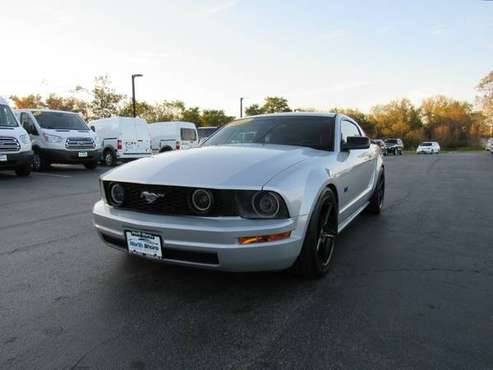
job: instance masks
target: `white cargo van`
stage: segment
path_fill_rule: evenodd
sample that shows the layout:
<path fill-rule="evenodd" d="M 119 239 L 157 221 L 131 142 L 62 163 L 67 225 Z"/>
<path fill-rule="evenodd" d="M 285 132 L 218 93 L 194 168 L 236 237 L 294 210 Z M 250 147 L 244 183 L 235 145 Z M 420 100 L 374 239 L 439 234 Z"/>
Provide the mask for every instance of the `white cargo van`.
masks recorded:
<path fill-rule="evenodd" d="M 158 122 L 149 124 L 149 128 L 151 137 L 151 145 L 153 153 L 161 153 L 167 151 L 189 149 L 198 146 L 198 133 L 195 124 L 191 122 L 175 121 L 171 121 L 169 122 Z"/>
<path fill-rule="evenodd" d="M 147 157 L 152 155 L 150 141 L 149 126 L 145 120 L 139 118 L 121 117 L 112 117 L 91 121 L 89 123 L 90 128 L 96 133 L 99 143 L 102 148 L 102 159 L 105 164 L 109 166 L 114 166 L 119 161 L 127 161 Z"/>
<path fill-rule="evenodd" d="M 97 144 L 95 135 L 89 128 L 79 114 L 71 112 L 63 111 L 40 109 L 17 109 L 15 113 L 24 129 L 29 133 L 32 142 L 33 156 L 33 170 L 38 171 L 47 170 L 51 163 L 78 164 L 82 164 L 88 169 L 95 169 L 99 160 L 101 152 Z"/>
<path fill-rule="evenodd" d="M 31 145 L 31 141 L 27 132 L 19 124 L 8 104 L 6 100 L 0 97 L 0 170 L 14 170 L 18 176 L 27 176 L 31 173 L 33 153 Z"/>

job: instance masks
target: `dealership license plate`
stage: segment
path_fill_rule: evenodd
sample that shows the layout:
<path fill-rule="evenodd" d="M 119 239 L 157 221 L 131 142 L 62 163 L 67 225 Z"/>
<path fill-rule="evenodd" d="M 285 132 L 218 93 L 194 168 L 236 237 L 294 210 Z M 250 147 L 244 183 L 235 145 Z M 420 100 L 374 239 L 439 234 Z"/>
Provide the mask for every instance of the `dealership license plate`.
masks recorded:
<path fill-rule="evenodd" d="M 7 161 L 7 155 L 1 154 L 0 157 L 0 162 L 3 162 Z"/>
<path fill-rule="evenodd" d="M 157 235 L 139 231 L 126 231 L 127 244 L 129 252 L 134 253 L 142 254 L 157 257 L 162 257 L 161 238 Z"/>
<path fill-rule="evenodd" d="M 88 153 L 86 152 L 79 152 L 78 155 L 79 157 L 83 158 L 88 156 Z"/>

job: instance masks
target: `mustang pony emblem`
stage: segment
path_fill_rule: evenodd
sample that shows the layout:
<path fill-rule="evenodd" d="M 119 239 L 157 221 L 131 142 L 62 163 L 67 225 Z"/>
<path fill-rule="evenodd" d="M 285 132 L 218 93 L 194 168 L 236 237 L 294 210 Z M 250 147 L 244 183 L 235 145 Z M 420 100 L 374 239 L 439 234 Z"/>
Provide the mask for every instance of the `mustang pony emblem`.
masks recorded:
<path fill-rule="evenodd" d="M 143 198 L 147 204 L 151 204 L 155 202 L 156 200 L 160 198 L 164 198 L 165 194 L 149 192 L 148 191 L 144 191 L 142 192 L 141 193 L 140 198 Z"/>

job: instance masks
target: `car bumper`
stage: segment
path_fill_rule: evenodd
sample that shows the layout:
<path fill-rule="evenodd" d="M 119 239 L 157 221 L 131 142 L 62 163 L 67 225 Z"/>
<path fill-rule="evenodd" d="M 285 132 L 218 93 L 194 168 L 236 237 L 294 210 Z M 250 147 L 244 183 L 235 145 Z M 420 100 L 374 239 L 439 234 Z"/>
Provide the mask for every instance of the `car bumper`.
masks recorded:
<path fill-rule="evenodd" d="M 99 161 L 101 157 L 101 150 L 62 150 L 44 149 L 40 149 L 39 153 L 41 157 L 49 162 L 55 163 L 72 164 L 88 163 L 91 162 Z M 87 156 L 81 157 L 79 153 L 87 153 Z"/>
<path fill-rule="evenodd" d="M 13 170 L 20 167 L 32 164 L 33 152 L 31 151 L 24 151 L 26 152 L 14 153 L 0 153 L 7 156 L 7 161 L 0 161 L 0 169 L 5 170 Z"/>
<path fill-rule="evenodd" d="M 128 161 L 132 161 L 138 159 L 144 158 L 152 156 L 152 153 L 142 153 L 130 154 L 118 153 L 117 151 L 117 159 L 123 162 Z"/>
<path fill-rule="evenodd" d="M 161 237 L 163 258 L 145 257 L 163 262 L 224 271 L 233 271 L 237 272 L 282 270 L 290 267 L 295 261 L 300 252 L 304 237 L 304 233 L 307 216 L 299 217 L 295 219 L 271 220 L 249 220 L 236 217 L 213 218 L 155 215 L 116 209 L 100 201 L 93 207 L 94 223 L 99 235 L 107 245 L 121 251 L 128 252 L 125 236 L 125 231 L 144 231 L 157 234 Z M 290 237 L 281 241 L 240 245 L 238 239 L 245 236 L 266 235 L 281 233 L 291 231 Z"/>

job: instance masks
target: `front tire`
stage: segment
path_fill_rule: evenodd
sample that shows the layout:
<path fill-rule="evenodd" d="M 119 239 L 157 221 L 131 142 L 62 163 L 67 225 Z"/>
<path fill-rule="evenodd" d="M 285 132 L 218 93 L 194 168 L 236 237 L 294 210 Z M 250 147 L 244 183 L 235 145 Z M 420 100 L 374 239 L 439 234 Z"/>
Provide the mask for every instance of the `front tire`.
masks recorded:
<path fill-rule="evenodd" d="M 96 161 L 92 162 L 84 163 L 84 167 L 89 170 L 93 170 L 96 169 L 98 163 L 96 162 L 98 161 Z"/>
<path fill-rule="evenodd" d="M 39 152 L 34 152 L 33 155 L 32 165 L 32 169 L 37 172 L 47 171 L 50 167 L 50 163 L 40 156 Z"/>
<path fill-rule="evenodd" d="M 311 216 L 301 251 L 292 269 L 295 274 L 308 278 L 319 278 L 325 275 L 330 269 L 333 259 L 335 244 L 335 240 L 337 233 L 337 201 L 335 195 L 331 189 L 326 188 L 320 197 Z"/>
<path fill-rule="evenodd" d="M 112 150 L 108 149 L 106 149 L 103 154 L 103 161 L 106 166 L 108 166 L 112 167 L 116 165 L 117 160 L 116 156 Z"/>
<path fill-rule="evenodd" d="M 20 177 L 26 177 L 30 175 L 31 174 L 32 166 L 29 164 L 27 164 L 16 168 L 15 171 L 16 175 Z"/>

